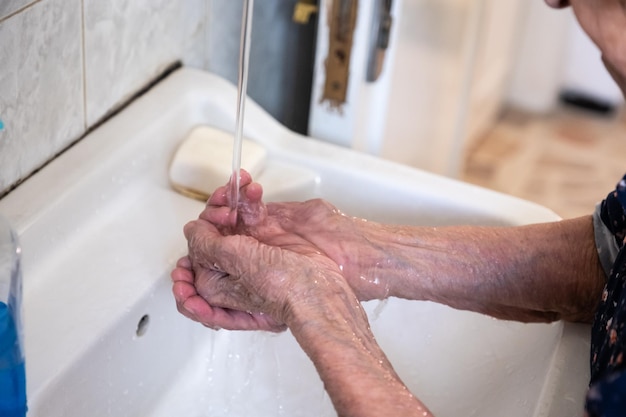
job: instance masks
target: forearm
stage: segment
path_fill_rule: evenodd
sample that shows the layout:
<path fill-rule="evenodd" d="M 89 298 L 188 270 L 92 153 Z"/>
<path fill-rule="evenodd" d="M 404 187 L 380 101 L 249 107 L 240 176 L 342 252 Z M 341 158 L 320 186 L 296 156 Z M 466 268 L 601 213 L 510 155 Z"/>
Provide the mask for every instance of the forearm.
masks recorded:
<path fill-rule="evenodd" d="M 361 417 L 389 415 L 398 416 L 427 416 L 431 415 L 424 405 L 409 392 L 376 342 L 370 330 L 366 315 L 357 299 L 348 287 L 347 291 L 340 289 L 329 297 L 312 297 L 310 302 L 304 302 L 292 309 L 291 319 L 288 324 L 293 334 L 303 349 L 314 363 L 339 416 L 357 416 Z M 321 299 L 324 304 L 317 305 Z"/>
<path fill-rule="evenodd" d="M 370 248 L 360 251 L 359 260 L 362 276 L 375 269 L 378 281 L 383 277 L 387 295 L 410 299 L 429 300 L 446 304 L 456 308 L 476 311 L 497 317 L 525 321 L 550 321 L 560 319 L 575 321 L 591 321 L 600 298 L 605 279 L 595 248 L 591 216 L 566 221 L 518 227 L 457 227 L 427 228 L 368 225 L 367 238 Z"/>

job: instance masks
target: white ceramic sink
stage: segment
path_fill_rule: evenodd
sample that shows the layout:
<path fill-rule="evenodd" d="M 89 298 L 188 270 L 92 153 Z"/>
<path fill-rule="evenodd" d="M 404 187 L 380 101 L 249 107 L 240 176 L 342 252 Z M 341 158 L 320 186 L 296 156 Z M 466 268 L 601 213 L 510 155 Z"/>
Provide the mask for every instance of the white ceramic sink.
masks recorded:
<path fill-rule="evenodd" d="M 139 416 L 327 416 L 336 415 L 313 367 L 288 332 L 279 335 L 209 330 L 178 315 L 171 295 L 169 274 L 176 259 L 187 251 L 181 227 L 201 211 L 203 204 L 172 191 L 166 174 L 174 150 L 190 129 L 200 123 L 233 131 L 236 88 L 217 77 L 187 68 L 176 72 L 1 200 L 0 212 L 8 218 L 20 234 L 23 250 L 25 336 L 30 417 Z M 582 415 L 582 404 L 588 378 L 588 327 L 560 323 L 527 325 L 501 321 L 431 303 L 394 300 L 366 303 L 376 337 L 407 384 L 439 417 L 468 416 L 495 417 L 547 416 L 560 417 Z M 348 214 L 387 222 L 436 225 L 453 224 L 515 225 L 555 220 L 558 216 L 543 207 L 296 135 L 280 126 L 251 101 L 247 106 L 246 136 L 266 147 L 270 157 L 260 180 L 269 199 L 305 199 L 324 196 Z"/>

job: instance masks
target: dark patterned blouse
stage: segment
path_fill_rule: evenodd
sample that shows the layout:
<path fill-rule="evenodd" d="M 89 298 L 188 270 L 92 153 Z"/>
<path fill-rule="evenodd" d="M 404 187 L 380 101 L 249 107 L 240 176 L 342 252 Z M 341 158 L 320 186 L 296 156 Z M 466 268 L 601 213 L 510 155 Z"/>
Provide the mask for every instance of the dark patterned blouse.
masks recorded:
<path fill-rule="evenodd" d="M 586 402 L 586 411 L 589 416 L 598 417 L 626 417 L 626 362 L 624 356 L 626 352 L 626 334 L 624 330 L 626 320 L 626 174 L 616 187 L 598 207 L 594 216 L 596 239 L 600 257 L 608 273 L 608 279 L 602 296 L 602 300 L 596 315 L 592 329 L 591 352 L 590 360 L 591 366 L 591 380 Z M 603 242 L 599 236 L 603 234 L 611 237 Z M 607 267 L 609 258 L 613 262 L 612 267 Z"/>

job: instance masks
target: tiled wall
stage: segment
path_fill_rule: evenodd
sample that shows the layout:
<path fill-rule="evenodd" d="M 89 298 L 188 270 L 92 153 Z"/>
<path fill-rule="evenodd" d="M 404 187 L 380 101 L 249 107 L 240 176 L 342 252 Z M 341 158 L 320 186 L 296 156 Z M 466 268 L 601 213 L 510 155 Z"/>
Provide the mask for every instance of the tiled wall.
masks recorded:
<path fill-rule="evenodd" d="M 183 65 L 209 70 L 235 83 L 237 77 L 242 0 L 0 0 L 0 197 L 8 190 L 83 135 L 88 129 L 153 80 L 175 61 L 182 61 Z M 295 78 L 304 76 L 299 69 L 298 52 L 302 47 L 300 35 L 301 27 L 291 21 L 295 0 L 263 0 L 255 2 L 253 22 L 250 74 L 248 94 L 277 119 L 287 124 L 293 116 L 294 96 L 304 96 L 295 84 Z"/>
<path fill-rule="evenodd" d="M 207 33 L 211 0 L 36 0 L 0 0 L 0 145 L 0 195 L 81 136 L 88 128 L 162 72 L 167 66 L 178 60 L 189 66 L 208 68 Z"/>

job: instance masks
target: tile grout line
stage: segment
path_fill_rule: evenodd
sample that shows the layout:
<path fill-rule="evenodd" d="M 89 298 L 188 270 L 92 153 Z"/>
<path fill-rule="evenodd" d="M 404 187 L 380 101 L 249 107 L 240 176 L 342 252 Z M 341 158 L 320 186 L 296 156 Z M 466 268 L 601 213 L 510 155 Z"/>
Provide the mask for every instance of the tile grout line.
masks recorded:
<path fill-rule="evenodd" d="M 82 59 L 82 77 L 83 115 L 83 121 L 84 129 L 87 130 L 88 128 L 87 101 L 87 85 L 86 81 L 87 76 L 86 71 L 86 58 L 85 35 L 85 13 L 84 0 L 80 0 L 81 8 L 81 37 Z"/>
<path fill-rule="evenodd" d="M 30 8 L 38 3 L 42 2 L 44 0 L 36 0 L 20 8 L 1 18 L 0 19 L 0 24 L 4 22 Z"/>

